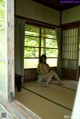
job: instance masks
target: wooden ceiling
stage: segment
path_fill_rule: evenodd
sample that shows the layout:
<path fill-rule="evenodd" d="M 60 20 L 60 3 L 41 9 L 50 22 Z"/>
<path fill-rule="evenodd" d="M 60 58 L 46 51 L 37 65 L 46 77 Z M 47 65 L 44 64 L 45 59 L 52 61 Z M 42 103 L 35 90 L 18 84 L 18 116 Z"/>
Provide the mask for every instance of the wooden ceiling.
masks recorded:
<path fill-rule="evenodd" d="M 64 1 L 68 1 L 68 2 L 72 1 L 72 3 L 61 3 L 61 0 L 32 0 L 34 1 L 48 7 L 61 11 L 74 7 L 80 5 L 80 0 L 62 0 Z"/>

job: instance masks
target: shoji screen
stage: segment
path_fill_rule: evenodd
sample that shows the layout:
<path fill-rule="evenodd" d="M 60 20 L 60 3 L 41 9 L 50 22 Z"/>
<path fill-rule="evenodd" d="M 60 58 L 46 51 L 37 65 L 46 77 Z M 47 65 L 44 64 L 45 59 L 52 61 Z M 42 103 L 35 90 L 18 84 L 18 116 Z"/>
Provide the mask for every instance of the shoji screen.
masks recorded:
<path fill-rule="evenodd" d="M 76 70 L 77 69 L 78 57 L 78 28 L 74 28 L 70 29 L 67 29 L 63 30 L 62 35 L 62 67 L 64 68 Z"/>

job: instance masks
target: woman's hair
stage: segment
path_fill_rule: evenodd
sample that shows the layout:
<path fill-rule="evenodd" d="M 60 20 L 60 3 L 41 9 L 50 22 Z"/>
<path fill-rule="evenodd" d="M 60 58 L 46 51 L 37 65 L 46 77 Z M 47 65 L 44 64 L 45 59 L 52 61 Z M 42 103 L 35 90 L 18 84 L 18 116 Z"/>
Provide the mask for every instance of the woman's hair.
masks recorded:
<path fill-rule="evenodd" d="M 44 54 L 40 56 L 39 61 L 41 63 L 42 63 L 42 59 L 45 58 L 46 59 L 47 58 L 45 54 Z M 46 62 L 47 61 L 43 62 L 46 63 Z"/>

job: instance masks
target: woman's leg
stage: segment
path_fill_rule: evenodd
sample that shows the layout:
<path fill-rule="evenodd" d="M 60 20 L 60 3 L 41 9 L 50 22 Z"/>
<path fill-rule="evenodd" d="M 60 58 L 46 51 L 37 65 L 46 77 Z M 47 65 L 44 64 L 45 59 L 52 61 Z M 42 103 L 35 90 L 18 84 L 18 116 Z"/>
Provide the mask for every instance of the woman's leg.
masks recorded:
<path fill-rule="evenodd" d="M 46 87 L 52 79 L 52 78 L 54 75 L 54 71 L 51 71 L 47 74 L 46 79 Z"/>
<path fill-rule="evenodd" d="M 53 75 L 55 79 L 57 79 L 60 84 L 62 84 L 62 83 L 59 77 L 56 72 L 52 71 L 50 71 L 47 75 L 46 87 L 52 79 Z"/>
<path fill-rule="evenodd" d="M 54 78 L 57 79 L 60 84 L 62 83 L 59 77 L 55 71 L 54 74 Z"/>

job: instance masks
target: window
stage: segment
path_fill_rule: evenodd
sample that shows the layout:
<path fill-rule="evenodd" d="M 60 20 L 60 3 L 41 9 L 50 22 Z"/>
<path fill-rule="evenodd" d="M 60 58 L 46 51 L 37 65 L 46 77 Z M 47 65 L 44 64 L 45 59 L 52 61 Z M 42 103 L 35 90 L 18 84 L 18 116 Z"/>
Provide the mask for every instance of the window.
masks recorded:
<path fill-rule="evenodd" d="M 51 66 L 57 66 L 57 65 L 58 49 L 56 37 L 56 33 L 54 29 L 47 28 L 35 26 L 27 24 L 25 26 L 25 35 L 24 50 L 24 68 L 36 68 L 38 63 L 39 56 L 43 54 L 46 54 L 47 58 L 47 63 Z"/>

